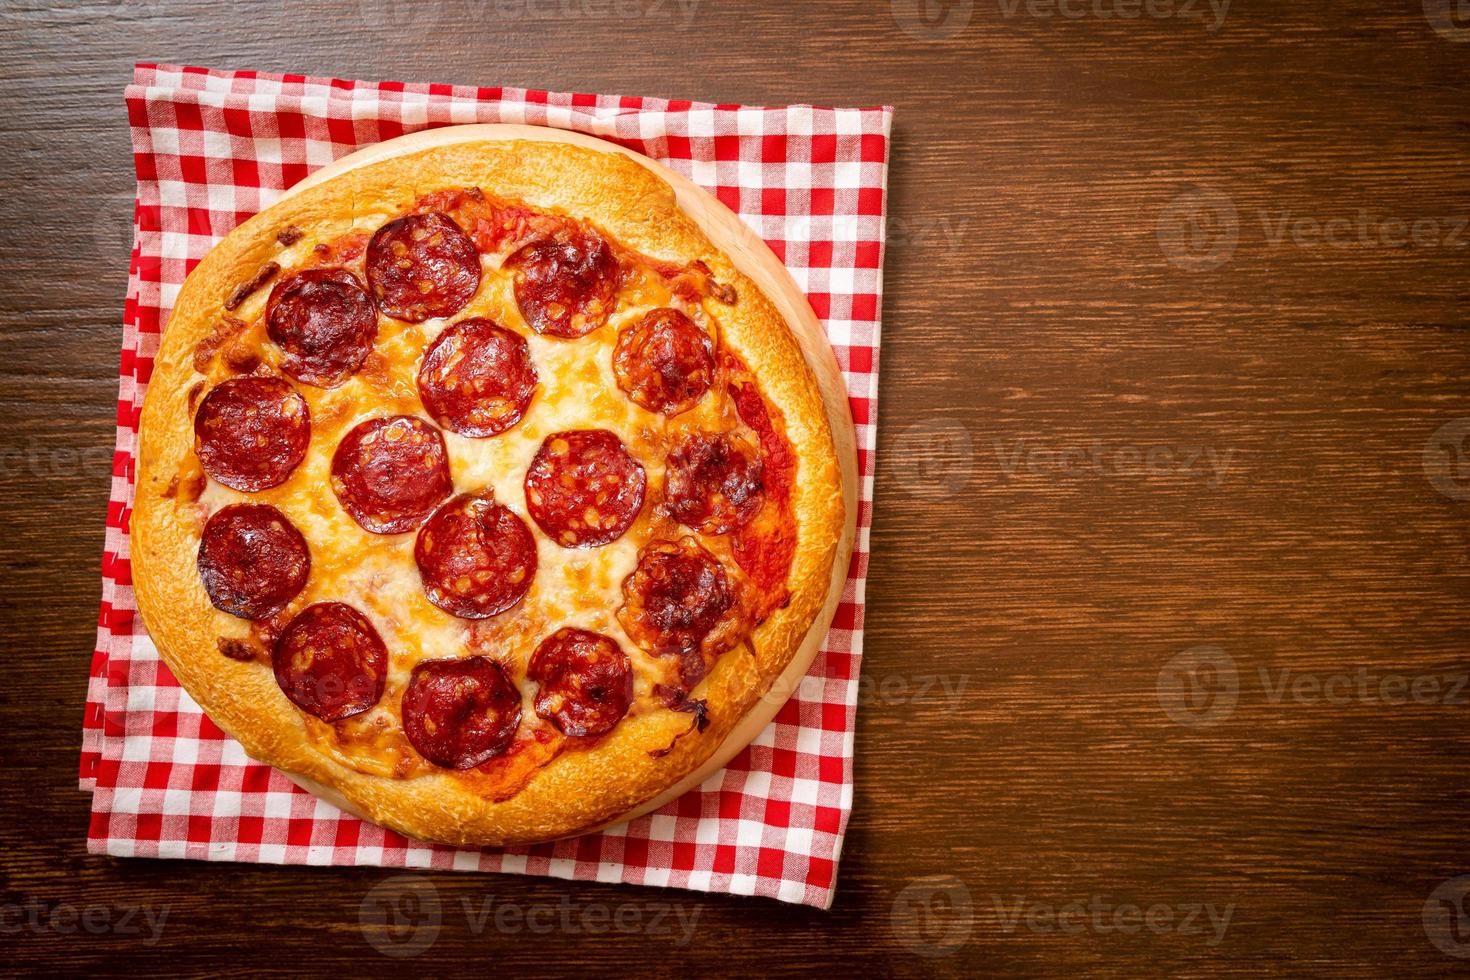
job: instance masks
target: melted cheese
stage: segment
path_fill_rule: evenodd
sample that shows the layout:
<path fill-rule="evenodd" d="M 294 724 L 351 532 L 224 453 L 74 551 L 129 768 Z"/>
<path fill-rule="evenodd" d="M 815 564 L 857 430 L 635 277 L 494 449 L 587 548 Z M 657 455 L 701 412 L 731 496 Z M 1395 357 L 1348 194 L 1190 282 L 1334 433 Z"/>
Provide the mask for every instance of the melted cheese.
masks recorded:
<path fill-rule="evenodd" d="M 519 314 L 502 253 L 482 256 L 482 283 L 471 303 L 451 318 L 410 325 L 380 315 L 376 350 L 352 379 L 330 391 L 295 383 L 311 409 L 312 431 L 308 456 L 283 485 L 251 495 L 209 481 L 199 502 L 205 515 L 245 499 L 278 507 L 307 540 L 313 562 L 308 584 L 279 620 L 282 624 L 312 602 L 343 601 L 362 611 L 378 630 L 391 655 L 385 698 L 371 711 L 333 726 L 307 719 L 314 738 L 343 762 L 368 773 L 409 775 L 426 765 L 403 744 L 397 702 L 413 667 L 422 660 L 484 654 L 498 660 L 523 690 L 523 729 L 548 729 L 533 710 L 534 684 L 525 678 L 526 664 L 539 641 L 561 626 L 578 626 L 611 636 L 629 655 L 635 669 L 635 710 L 665 710 L 649 697 L 654 684 L 674 683 L 675 666 L 669 659 L 646 656 L 627 636 L 617 619 L 623 580 L 633 571 L 640 548 L 657 534 L 671 534 L 670 522 L 655 512 L 661 493 L 666 440 L 676 431 L 697 427 L 721 430 L 740 425 L 721 383 L 693 409 L 670 420 L 636 406 L 618 387 L 611 364 L 619 328 L 657 306 L 677 306 L 718 339 L 718 326 L 702 304 L 690 304 L 671 293 L 658 274 L 634 268 L 608 324 L 580 339 L 544 337 L 529 329 Z M 488 621 L 466 621 L 442 611 L 427 601 L 413 555 L 415 532 L 378 536 L 359 527 L 338 503 L 330 483 L 332 454 L 343 435 L 362 421 L 391 414 L 428 415 L 418 397 L 416 379 L 421 356 L 449 322 L 485 316 L 527 338 L 539 383 L 525 418 L 505 433 L 477 440 L 444 431 L 455 493 L 490 492 L 525 521 L 536 541 L 538 566 L 532 587 L 520 605 Z M 543 439 L 556 431 L 600 427 L 614 432 L 645 469 L 648 483 L 643 512 L 626 534 L 603 548 L 567 549 L 549 539 L 527 514 L 523 485 L 526 472 Z M 280 374 L 281 353 L 266 337 L 263 321 L 268 290 L 260 290 L 237 313 L 249 324 L 238 340 Z M 366 282 L 361 254 L 344 263 L 316 255 L 311 235 L 282 252 L 283 277 L 308 265 L 342 265 Z M 702 540 L 736 574 L 726 540 L 707 537 Z M 209 370 L 211 386 L 229 373 L 217 357 Z M 353 235 L 371 233 L 386 215 L 352 229 Z"/>

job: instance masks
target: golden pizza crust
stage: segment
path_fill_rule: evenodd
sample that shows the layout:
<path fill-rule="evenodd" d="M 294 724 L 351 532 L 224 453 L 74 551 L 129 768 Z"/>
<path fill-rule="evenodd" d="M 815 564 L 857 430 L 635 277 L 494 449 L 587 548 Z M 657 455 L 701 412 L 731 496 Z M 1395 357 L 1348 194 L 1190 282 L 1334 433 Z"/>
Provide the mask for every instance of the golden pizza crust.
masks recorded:
<path fill-rule="evenodd" d="M 414 838 L 464 845 L 500 845 L 556 839 L 605 825 L 649 802 L 707 761 L 793 659 L 827 600 L 845 517 L 841 476 L 821 391 L 790 330 L 767 298 L 678 208 L 669 185 L 628 158 L 556 142 L 464 142 L 415 153 L 347 172 L 277 204 L 238 227 L 201 262 L 180 291 L 157 357 L 143 410 L 131 539 L 134 587 L 140 612 L 164 660 L 211 719 L 240 742 L 249 755 L 326 788 L 360 814 Z M 474 185 L 501 197 L 592 221 L 626 246 L 657 260 L 682 264 L 700 259 L 739 295 L 734 307 L 720 307 L 721 340 L 747 363 L 769 402 L 784 415 L 786 435 L 799 460 L 792 501 L 798 541 L 789 578 L 790 602 L 754 631 L 750 641 L 721 656 L 694 696 L 707 700 L 710 723 L 703 733 L 690 729 L 690 715 L 661 710 L 631 715 L 590 748 L 564 752 L 539 771 L 520 792 L 499 803 L 483 799 L 448 772 L 403 779 L 368 775 L 343 765 L 310 741 L 303 716 L 282 694 L 267 664 L 229 659 L 216 648 L 216 637 L 239 633 L 240 621 L 213 608 L 195 570 L 199 530 L 168 489 L 193 456 L 191 388 L 203 379 L 192 366 L 196 345 L 214 329 L 227 296 L 283 250 L 275 235 L 292 225 L 323 241 L 357 227 L 369 232 L 431 191 Z M 242 308 L 258 308 L 269 285 Z"/>

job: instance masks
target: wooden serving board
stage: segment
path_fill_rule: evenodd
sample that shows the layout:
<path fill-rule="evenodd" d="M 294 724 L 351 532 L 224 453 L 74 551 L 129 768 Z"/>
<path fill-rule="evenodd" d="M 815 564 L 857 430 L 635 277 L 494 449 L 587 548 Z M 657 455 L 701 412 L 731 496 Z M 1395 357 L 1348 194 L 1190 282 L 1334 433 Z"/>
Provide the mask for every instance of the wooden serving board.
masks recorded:
<path fill-rule="evenodd" d="M 693 789 L 722 768 L 769 724 L 806 674 L 825 639 L 844 588 L 855 537 L 859 479 L 854 425 L 844 380 L 823 327 L 786 267 L 759 236 L 714 196 L 685 177 L 652 159 L 597 137 L 543 127 L 507 124 L 477 124 L 446 127 L 410 134 L 361 149 L 313 173 L 286 192 L 282 200 L 348 171 L 406 154 L 457 143 L 520 140 L 563 143 L 624 156 L 649 169 L 673 188 L 679 208 L 696 222 L 713 244 L 765 293 L 791 328 L 819 385 L 830 424 L 842 478 L 846 519 L 834 561 L 827 599 L 791 663 L 704 765 L 662 794 L 617 819 L 590 832 L 617 825 L 657 809 Z M 363 816 L 336 792 L 314 781 L 287 773 L 295 783 L 347 812 Z"/>

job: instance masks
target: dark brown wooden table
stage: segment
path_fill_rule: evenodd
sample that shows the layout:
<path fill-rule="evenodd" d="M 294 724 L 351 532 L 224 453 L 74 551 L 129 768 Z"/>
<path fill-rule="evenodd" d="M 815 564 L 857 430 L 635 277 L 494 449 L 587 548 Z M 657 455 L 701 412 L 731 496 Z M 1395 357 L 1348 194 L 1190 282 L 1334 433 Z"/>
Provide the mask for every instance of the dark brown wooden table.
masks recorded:
<path fill-rule="evenodd" d="M 1469 841 L 1470 653 L 1470 229 L 1470 11 L 1448 0 L 1347 0 L 1332 4 L 1207 0 L 990 0 L 796 4 L 682 0 L 448 0 L 430 12 L 406 3 L 5 2 L 0 9 L 0 549 L 3 621 L 0 970 L 132 972 L 831 974 L 1442 974 L 1470 967 Z M 895 104 L 877 494 L 854 805 L 834 909 L 827 913 L 765 901 L 531 878 L 437 874 L 403 882 L 380 870 L 109 860 L 86 855 L 87 798 L 75 786 L 81 712 L 95 625 L 133 171 L 120 93 L 135 61 L 676 96 L 737 103 Z M 390 905 L 406 915 L 395 930 L 372 925 Z M 132 906 L 166 916 L 160 934 Z"/>

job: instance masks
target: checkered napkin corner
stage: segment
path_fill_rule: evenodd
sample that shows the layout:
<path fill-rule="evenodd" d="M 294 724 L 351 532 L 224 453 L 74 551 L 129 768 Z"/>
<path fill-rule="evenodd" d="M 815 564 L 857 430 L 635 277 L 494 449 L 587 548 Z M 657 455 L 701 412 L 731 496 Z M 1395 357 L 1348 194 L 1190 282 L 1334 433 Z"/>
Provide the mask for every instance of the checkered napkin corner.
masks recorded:
<path fill-rule="evenodd" d="M 138 176 L 134 240 L 124 318 L 114 472 L 107 522 L 101 613 L 85 716 L 81 784 L 93 792 L 89 848 L 108 855 L 502 871 L 757 895 L 829 907 L 851 800 L 853 742 L 873 480 L 885 187 L 891 110 L 734 106 L 510 89 L 366 82 L 139 64 L 126 96 Z M 128 533 L 139 413 L 163 324 L 187 272 L 229 231 L 315 169 L 366 145 L 427 128 L 464 123 L 528 123 L 601 136 L 656 158 L 714 193 L 769 243 L 807 294 L 828 333 L 844 375 L 857 425 L 861 478 L 857 542 L 837 618 L 811 671 L 771 725 L 722 772 L 652 815 L 585 837 L 527 848 L 464 850 L 420 844 L 342 813 L 256 762 L 207 719 L 165 668 L 137 617 L 131 586 Z"/>

